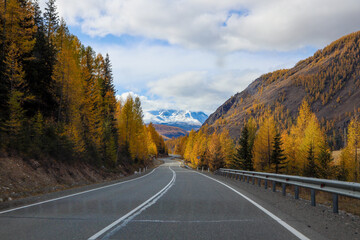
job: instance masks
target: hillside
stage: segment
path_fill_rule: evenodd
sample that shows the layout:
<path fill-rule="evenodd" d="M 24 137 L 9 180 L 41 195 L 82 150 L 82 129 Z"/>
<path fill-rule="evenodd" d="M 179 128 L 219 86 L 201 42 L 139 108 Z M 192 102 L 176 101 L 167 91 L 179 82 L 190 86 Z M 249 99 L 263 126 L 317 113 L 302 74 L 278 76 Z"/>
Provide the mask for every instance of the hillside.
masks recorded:
<path fill-rule="evenodd" d="M 289 69 L 280 70 L 263 75 L 250 84 L 244 91 L 236 94 L 229 99 L 214 112 L 204 123 L 209 125 L 212 130 L 216 129 L 221 130 L 225 128 L 229 130 L 232 138 L 238 138 L 244 121 L 251 117 L 258 118 L 263 114 L 266 109 L 270 109 L 275 115 L 277 121 L 287 127 L 292 123 L 299 107 L 305 98 L 310 104 L 312 109 L 320 120 L 328 135 L 333 135 L 332 144 L 335 149 L 341 147 L 343 140 L 343 133 L 344 129 L 348 124 L 352 115 L 360 110 L 360 31 L 343 37 L 327 46 L 323 50 L 319 50 L 312 56 L 296 64 L 293 68 Z"/>
<path fill-rule="evenodd" d="M 187 131 L 181 128 L 172 126 L 157 124 L 153 124 L 153 127 L 154 125 L 156 131 L 165 139 L 163 140 L 168 140 L 172 138 L 176 138 L 178 137 L 187 135 L 188 133 Z"/>

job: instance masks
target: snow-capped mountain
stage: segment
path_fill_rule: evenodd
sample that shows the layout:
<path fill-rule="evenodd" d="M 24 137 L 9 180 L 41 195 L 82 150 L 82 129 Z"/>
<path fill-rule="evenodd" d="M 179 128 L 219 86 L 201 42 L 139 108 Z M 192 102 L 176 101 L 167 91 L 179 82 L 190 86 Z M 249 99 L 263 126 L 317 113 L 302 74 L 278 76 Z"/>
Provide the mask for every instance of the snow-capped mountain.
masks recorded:
<path fill-rule="evenodd" d="M 180 110 L 155 110 L 151 111 L 144 112 L 144 122 L 147 124 L 151 122 L 155 124 L 161 124 L 171 126 L 179 127 L 189 132 L 191 129 L 198 130 L 208 117 L 205 113 L 201 112 L 195 112 Z"/>

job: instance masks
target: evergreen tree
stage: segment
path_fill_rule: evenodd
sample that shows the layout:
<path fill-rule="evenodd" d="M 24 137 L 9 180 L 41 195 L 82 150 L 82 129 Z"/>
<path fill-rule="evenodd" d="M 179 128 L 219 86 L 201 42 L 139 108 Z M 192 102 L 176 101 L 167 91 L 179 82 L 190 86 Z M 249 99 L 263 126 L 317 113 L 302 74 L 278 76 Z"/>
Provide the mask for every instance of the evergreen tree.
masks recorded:
<path fill-rule="evenodd" d="M 309 177 L 317 177 L 318 169 L 316 168 L 318 168 L 315 161 L 316 161 L 315 156 L 313 144 L 310 144 L 308 152 L 307 161 L 307 162 L 305 166 L 303 175 Z"/>
<path fill-rule="evenodd" d="M 57 108 L 57 103 L 55 98 L 56 86 L 53 81 L 52 74 L 53 68 L 55 64 L 56 52 L 48 45 L 45 34 L 44 20 L 38 1 L 34 1 L 34 23 L 36 27 L 36 31 L 34 33 L 34 37 L 36 40 L 34 47 L 30 54 L 30 60 L 24 64 L 24 69 L 26 73 L 26 79 L 28 83 L 31 94 L 35 97 L 34 101 L 28 104 L 27 107 L 31 115 L 37 114 L 38 110 L 42 113 L 44 117 L 51 117 L 55 116 Z"/>
<path fill-rule="evenodd" d="M 44 20 L 45 30 L 47 41 L 48 46 L 54 50 L 55 50 L 55 39 L 54 39 L 59 26 L 59 19 L 57 11 L 56 2 L 56 0 L 48 0 L 46 3 L 45 11 L 44 16 Z"/>
<path fill-rule="evenodd" d="M 331 153 L 325 146 L 323 146 L 319 154 L 318 159 L 319 165 L 318 170 L 318 174 L 319 178 L 322 178 L 327 179 L 331 177 L 333 173 L 333 169 L 331 165 L 331 163 L 333 160 Z"/>
<path fill-rule="evenodd" d="M 236 154 L 235 154 L 232 166 L 232 168 L 246 170 L 251 171 L 255 170 L 253 168 L 252 156 L 251 149 L 249 145 L 249 134 L 248 127 L 246 124 L 243 128 L 240 138 L 239 142 L 239 146 L 236 150 Z"/>
<path fill-rule="evenodd" d="M 279 132 L 277 132 L 274 138 L 273 149 L 271 157 L 271 161 L 275 166 L 275 173 L 280 173 L 285 167 L 286 162 L 286 158 L 283 153 L 284 151 L 282 148 L 283 142 L 282 144 L 281 137 L 281 136 Z"/>

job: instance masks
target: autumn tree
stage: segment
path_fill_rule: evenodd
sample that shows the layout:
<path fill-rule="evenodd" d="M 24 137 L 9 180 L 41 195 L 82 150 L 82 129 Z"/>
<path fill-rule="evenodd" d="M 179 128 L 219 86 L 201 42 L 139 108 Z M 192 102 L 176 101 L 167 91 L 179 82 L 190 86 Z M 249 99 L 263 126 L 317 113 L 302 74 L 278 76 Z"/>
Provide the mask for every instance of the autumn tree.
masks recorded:
<path fill-rule="evenodd" d="M 254 158 L 254 166 L 257 171 L 263 171 L 270 170 L 271 166 L 271 155 L 273 146 L 273 142 L 275 134 L 275 123 L 273 117 L 272 117 L 269 112 L 264 118 L 264 119 L 260 125 L 260 127 L 255 138 L 253 150 Z"/>
<path fill-rule="evenodd" d="M 360 146 L 360 125 L 359 121 L 357 117 L 354 117 L 350 122 L 349 127 L 348 125 L 347 143 L 341 154 L 341 161 L 344 168 L 344 169 L 348 174 L 347 178 L 351 181 L 359 181 L 359 169 L 358 150 Z"/>
<path fill-rule="evenodd" d="M 235 153 L 235 148 L 234 143 L 230 136 L 229 131 L 225 129 L 221 132 L 220 137 L 221 150 L 224 160 L 224 164 L 227 168 L 230 166 L 233 159 L 233 157 Z"/>
<path fill-rule="evenodd" d="M 219 135 L 215 132 L 211 135 L 209 142 L 208 157 L 209 167 L 211 171 L 213 171 L 220 168 L 224 166 L 224 160 L 223 156 L 221 152 L 221 147 Z"/>

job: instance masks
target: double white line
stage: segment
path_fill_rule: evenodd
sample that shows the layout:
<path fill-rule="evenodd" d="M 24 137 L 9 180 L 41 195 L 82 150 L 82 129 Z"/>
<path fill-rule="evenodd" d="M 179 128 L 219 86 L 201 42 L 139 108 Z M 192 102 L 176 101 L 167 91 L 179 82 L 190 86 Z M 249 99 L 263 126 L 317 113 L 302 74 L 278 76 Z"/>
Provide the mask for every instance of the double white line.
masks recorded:
<path fill-rule="evenodd" d="M 102 239 L 107 239 L 117 232 L 135 217 L 138 215 L 147 208 L 154 204 L 174 185 L 176 178 L 176 173 L 170 167 L 168 168 L 172 171 L 173 175 L 173 176 L 170 182 L 162 189 L 157 193 L 137 207 L 132 210 L 125 215 L 120 218 L 109 225 L 95 234 L 89 238 L 87 239 L 90 240 L 95 240 L 109 231 L 111 231 L 109 233 L 105 235 Z M 123 223 L 120 225 L 118 224 Z"/>

